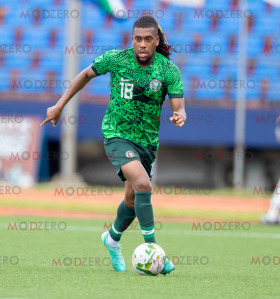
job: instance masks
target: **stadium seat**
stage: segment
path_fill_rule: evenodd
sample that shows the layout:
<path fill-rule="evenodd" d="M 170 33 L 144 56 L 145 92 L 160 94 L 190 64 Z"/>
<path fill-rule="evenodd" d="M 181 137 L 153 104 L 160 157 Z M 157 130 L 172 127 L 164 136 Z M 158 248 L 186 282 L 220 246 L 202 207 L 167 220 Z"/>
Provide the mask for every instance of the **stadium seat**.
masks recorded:
<path fill-rule="evenodd" d="M 187 93 L 191 87 L 193 77 L 197 76 L 202 79 L 237 77 L 238 54 L 237 49 L 239 28 L 243 22 L 235 14 L 230 18 L 220 17 L 222 12 L 241 9 L 237 6 L 232 8 L 232 0 L 207 0 L 204 9 L 197 9 L 170 4 L 160 3 L 156 6 L 148 0 L 142 1 L 130 1 L 126 12 L 142 14 L 144 10 L 161 11 L 165 14 L 163 18 L 156 18 L 163 29 L 167 39 L 180 53 L 173 53 L 172 60 L 183 72 L 184 79 L 187 83 L 185 89 Z M 67 18 L 39 18 L 37 22 L 32 13 L 36 7 L 47 11 L 67 9 L 67 1 L 58 1 L 32 0 L 23 2 L 19 0 L 10 0 L 3 21 L 0 25 L 0 34 L 4 44 L 14 44 L 17 35 L 20 39 L 20 45 L 30 45 L 33 50 L 29 53 L 9 53 L 4 58 L 0 74 L 16 69 L 21 72 L 25 70 L 28 77 L 36 70 L 32 64 L 36 53 L 41 53 L 38 66 L 46 73 L 54 71 L 58 76 L 63 77 L 63 62 L 66 55 L 73 55 L 66 52 L 66 45 L 70 50 L 72 45 L 67 45 L 67 40 L 63 32 L 67 22 Z M 280 43 L 279 34 L 278 36 L 280 9 L 269 5 L 263 1 L 249 1 L 247 11 L 253 13 L 252 29 L 248 35 L 247 53 L 248 57 L 249 78 L 254 77 L 259 83 L 269 79 L 270 89 L 267 93 L 269 98 L 274 101 L 277 97 L 279 72 L 277 66 L 280 55 L 276 50 L 275 46 Z M 106 51 L 113 48 L 132 47 L 130 39 L 132 26 L 137 18 L 131 16 L 124 20 L 112 18 L 90 0 L 85 0 L 81 8 L 81 32 L 80 45 L 86 46 L 88 43 L 98 51 L 91 54 L 92 48 L 80 55 L 80 70 L 91 64 L 94 59 Z M 95 84 L 89 86 L 89 92 L 93 94 L 108 94 L 108 76 L 99 76 Z M 261 90 L 246 93 L 249 101 L 261 95 Z M 213 31 L 213 19 L 209 18 L 212 10 L 215 15 L 217 7 L 219 7 L 217 22 Z M 208 91 L 198 91 L 197 99 L 207 99 Z M 222 99 L 224 95 L 222 91 L 210 96 L 214 99 Z M 266 42 L 269 46 L 269 39 L 272 46 L 270 53 L 264 53 Z M 6 79 L 1 82 L 1 89 L 9 87 Z M 200 45 L 197 52 L 189 51 L 195 44 Z M 254 60 L 259 62 L 251 69 L 250 64 Z M 231 93 L 231 99 L 236 99 L 236 92 Z M 214 58 L 217 62 L 217 69 L 213 68 Z M 214 51 L 213 46 L 219 47 L 220 51 Z M 14 21 L 17 15 L 17 22 Z"/>

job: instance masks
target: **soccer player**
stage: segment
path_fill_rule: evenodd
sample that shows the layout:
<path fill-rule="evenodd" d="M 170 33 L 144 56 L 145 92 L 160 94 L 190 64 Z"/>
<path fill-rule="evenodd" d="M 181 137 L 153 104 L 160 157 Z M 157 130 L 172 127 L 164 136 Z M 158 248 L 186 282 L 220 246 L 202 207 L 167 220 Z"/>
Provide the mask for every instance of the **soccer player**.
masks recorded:
<path fill-rule="evenodd" d="M 280 178 L 273 194 L 272 198 L 270 202 L 270 206 L 268 211 L 267 214 L 262 214 L 261 216 L 261 220 L 263 223 L 264 224 L 280 224 L 280 219 L 279 215 L 280 209 Z"/>
<path fill-rule="evenodd" d="M 279 180 L 271 200 L 270 202 L 270 206 L 268 211 L 267 214 L 262 214 L 261 217 L 261 221 L 265 224 L 280 224 L 280 219 L 279 215 L 280 211 L 280 178 Z M 280 143 L 280 115 L 278 115 L 275 125 L 276 125 L 275 130 L 275 137 L 277 142 Z"/>
<path fill-rule="evenodd" d="M 125 195 L 117 210 L 117 216 L 110 230 L 102 234 L 101 239 L 109 251 L 112 265 L 116 271 L 122 272 L 126 271 L 125 262 L 121 253 L 119 242 L 123 233 L 137 216 L 145 242 L 156 243 L 154 232 L 154 218 L 151 200 L 152 188 L 151 182 L 153 171 L 153 167 L 159 145 L 158 140 L 158 132 L 160 127 L 161 111 L 165 97 L 168 93 L 171 104 L 173 115 L 169 120 L 178 127 L 183 126 L 186 120 L 182 78 L 178 67 L 169 60 L 173 49 L 166 40 L 161 28 L 152 16 L 144 16 L 135 21 L 132 32 L 132 40 L 133 48 L 122 50 L 110 50 L 94 60 L 93 64 L 80 73 L 74 80 L 70 87 L 54 107 L 48 108 L 46 119 L 41 125 L 49 122 L 56 126 L 63 108 L 71 98 L 93 78 L 111 72 L 111 92 L 109 105 L 102 123 L 102 132 L 104 139 L 104 145 L 106 153 L 112 164 L 116 167 L 118 176 L 125 182 Z M 169 274 L 175 267 L 172 262 L 166 259 L 162 274 Z"/>

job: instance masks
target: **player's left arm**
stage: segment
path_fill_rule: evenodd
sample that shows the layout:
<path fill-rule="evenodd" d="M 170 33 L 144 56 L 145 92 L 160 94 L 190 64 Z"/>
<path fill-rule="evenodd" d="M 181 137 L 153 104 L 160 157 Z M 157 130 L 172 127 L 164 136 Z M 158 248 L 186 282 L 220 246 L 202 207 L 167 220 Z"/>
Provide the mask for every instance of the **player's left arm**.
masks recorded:
<path fill-rule="evenodd" d="M 168 63 L 166 66 L 167 72 L 167 83 L 168 85 L 167 90 L 171 104 L 173 115 L 170 119 L 176 126 L 181 127 L 183 126 L 186 121 L 185 104 L 183 92 L 183 84 L 182 77 L 180 71 L 178 67 L 172 63 Z"/>
<path fill-rule="evenodd" d="M 170 121 L 171 121 L 179 127 L 182 127 L 186 121 L 186 117 L 185 106 L 185 102 L 183 97 L 179 98 L 173 98 L 170 100 L 173 113 L 173 115 L 174 116 L 170 117 Z"/>

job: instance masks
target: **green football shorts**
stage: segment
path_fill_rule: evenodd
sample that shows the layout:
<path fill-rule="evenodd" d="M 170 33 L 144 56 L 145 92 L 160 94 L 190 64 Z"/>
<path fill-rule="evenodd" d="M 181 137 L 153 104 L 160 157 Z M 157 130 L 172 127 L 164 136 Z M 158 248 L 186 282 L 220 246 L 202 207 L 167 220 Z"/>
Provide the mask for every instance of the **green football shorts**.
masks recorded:
<path fill-rule="evenodd" d="M 121 170 L 121 166 L 126 164 L 134 160 L 137 160 L 141 162 L 146 171 L 149 176 L 150 180 L 152 179 L 154 162 L 156 158 L 156 154 L 157 150 L 152 150 L 147 147 L 119 137 L 112 138 L 104 138 L 104 144 L 106 155 L 110 162 L 117 168 L 116 172 L 122 181 L 126 181 L 126 179 L 123 175 Z"/>

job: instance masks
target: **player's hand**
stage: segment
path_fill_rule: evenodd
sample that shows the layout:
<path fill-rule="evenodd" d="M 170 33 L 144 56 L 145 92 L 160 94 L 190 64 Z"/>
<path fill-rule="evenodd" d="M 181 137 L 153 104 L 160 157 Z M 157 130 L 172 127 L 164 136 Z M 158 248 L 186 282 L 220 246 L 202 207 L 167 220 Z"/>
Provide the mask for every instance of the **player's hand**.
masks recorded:
<path fill-rule="evenodd" d="M 175 126 L 182 127 L 186 121 L 187 116 L 185 115 L 187 114 L 182 114 L 178 112 L 173 112 L 173 116 L 171 118 L 170 116 L 170 121 L 174 123 L 175 124 L 177 125 Z"/>
<path fill-rule="evenodd" d="M 40 126 L 44 126 L 48 122 L 53 124 L 53 127 L 55 127 L 61 115 L 62 111 L 63 110 L 55 105 L 47 109 L 47 114 L 46 118 L 44 122 L 42 122 Z"/>

